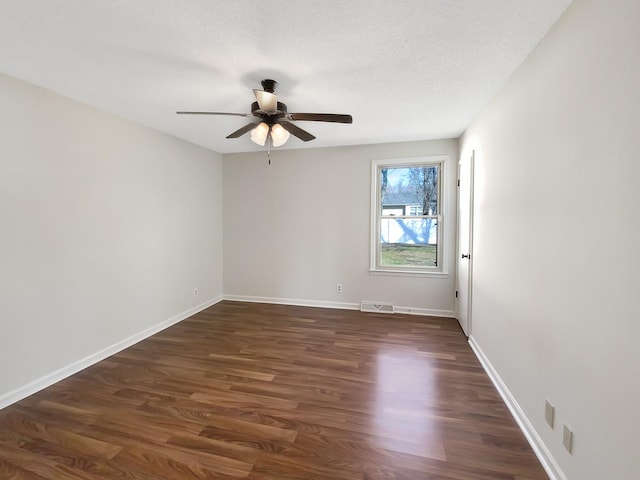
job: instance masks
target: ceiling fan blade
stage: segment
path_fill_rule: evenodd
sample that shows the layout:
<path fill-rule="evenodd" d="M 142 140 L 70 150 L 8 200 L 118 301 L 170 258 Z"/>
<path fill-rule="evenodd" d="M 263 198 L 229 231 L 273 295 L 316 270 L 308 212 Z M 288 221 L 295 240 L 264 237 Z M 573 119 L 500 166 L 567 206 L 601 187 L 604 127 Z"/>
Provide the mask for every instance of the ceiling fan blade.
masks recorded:
<path fill-rule="evenodd" d="M 251 115 L 252 114 L 244 113 L 237 113 L 219 112 L 197 111 L 177 111 L 176 114 L 199 115 L 220 115 L 237 116 L 250 117 Z"/>
<path fill-rule="evenodd" d="M 237 138 L 243 135 L 253 129 L 259 124 L 257 123 L 253 123 L 253 122 L 244 126 L 228 135 L 226 138 Z"/>
<path fill-rule="evenodd" d="M 261 111 L 271 114 L 277 112 L 277 96 L 273 93 L 268 92 L 261 90 L 254 89 L 253 91 Z"/>
<path fill-rule="evenodd" d="M 293 124 L 285 121 L 280 121 L 279 124 L 286 130 L 295 136 L 302 140 L 306 142 L 315 139 L 316 137 L 308 132 Z"/>
<path fill-rule="evenodd" d="M 344 123 L 351 124 L 353 121 L 352 116 L 347 114 L 334 114 L 312 113 L 292 113 L 287 115 L 287 119 L 295 121 L 316 121 L 327 122 Z"/>

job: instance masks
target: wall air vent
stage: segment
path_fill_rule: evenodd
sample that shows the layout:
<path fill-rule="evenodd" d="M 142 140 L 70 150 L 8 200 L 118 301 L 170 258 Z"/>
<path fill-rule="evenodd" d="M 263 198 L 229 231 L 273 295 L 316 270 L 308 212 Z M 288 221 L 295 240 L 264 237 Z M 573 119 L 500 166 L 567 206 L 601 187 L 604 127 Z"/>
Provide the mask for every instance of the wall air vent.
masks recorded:
<path fill-rule="evenodd" d="M 361 302 L 360 310 L 363 312 L 386 313 L 395 313 L 394 305 L 389 303 L 371 302 Z"/>

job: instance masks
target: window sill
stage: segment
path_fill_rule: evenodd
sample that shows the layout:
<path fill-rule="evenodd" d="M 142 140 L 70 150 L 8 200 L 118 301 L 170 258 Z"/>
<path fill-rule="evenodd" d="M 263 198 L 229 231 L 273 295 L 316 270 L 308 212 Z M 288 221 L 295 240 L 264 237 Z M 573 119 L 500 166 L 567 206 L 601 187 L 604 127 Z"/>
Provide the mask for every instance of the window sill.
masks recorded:
<path fill-rule="evenodd" d="M 432 278 L 446 279 L 450 277 L 448 272 L 434 271 L 415 271 L 410 270 L 374 269 L 369 270 L 370 275 L 379 276 L 377 275 L 384 276 L 409 277 Z"/>

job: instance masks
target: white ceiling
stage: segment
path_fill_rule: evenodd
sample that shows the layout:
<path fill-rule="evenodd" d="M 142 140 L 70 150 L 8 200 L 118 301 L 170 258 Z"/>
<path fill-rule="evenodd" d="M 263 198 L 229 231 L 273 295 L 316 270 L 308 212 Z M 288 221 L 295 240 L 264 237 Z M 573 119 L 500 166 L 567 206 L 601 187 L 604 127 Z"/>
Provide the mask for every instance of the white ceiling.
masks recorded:
<path fill-rule="evenodd" d="M 528 55 L 572 0 L 122 0 L 0 0 L 0 72 L 222 153 L 258 150 L 247 135 L 233 140 L 224 137 L 248 122 L 242 117 L 177 116 L 175 110 L 202 110 L 249 112 L 253 88 L 259 88 L 263 77 L 278 80 L 277 94 L 291 112 L 352 113 L 353 125 L 299 121 L 298 125 L 317 136 L 316 140 L 304 143 L 293 136 L 283 148 L 321 147 L 458 137 Z"/>

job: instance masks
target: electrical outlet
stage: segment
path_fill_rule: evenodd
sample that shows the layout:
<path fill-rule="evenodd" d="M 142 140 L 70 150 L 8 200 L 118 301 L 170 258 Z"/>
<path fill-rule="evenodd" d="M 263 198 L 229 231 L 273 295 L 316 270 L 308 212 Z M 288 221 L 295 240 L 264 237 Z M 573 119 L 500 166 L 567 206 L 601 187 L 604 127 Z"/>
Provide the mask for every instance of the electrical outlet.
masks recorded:
<path fill-rule="evenodd" d="M 562 442 L 565 447 L 569 453 L 572 453 L 573 436 L 573 432 L 565 425 L 563 427 L 563 437 Z"/>
<path fill-rule="evenodd" d="M 336 286 L 336 292 L 338 293 L 342 293 L 343 291 L 343 287 L 341 283 L 338 283 Z"/>
<path fill-rule="evenodd" d="M 555 408 L 547 399 L 545 402 L 545 420 L 553 430 L 554 424 Z"/>
<path fill-rule="evenodd" d="M 193 296 L 198 296 L 198 289 L 196 288 L 194 288 L 193 292 Z"/>

